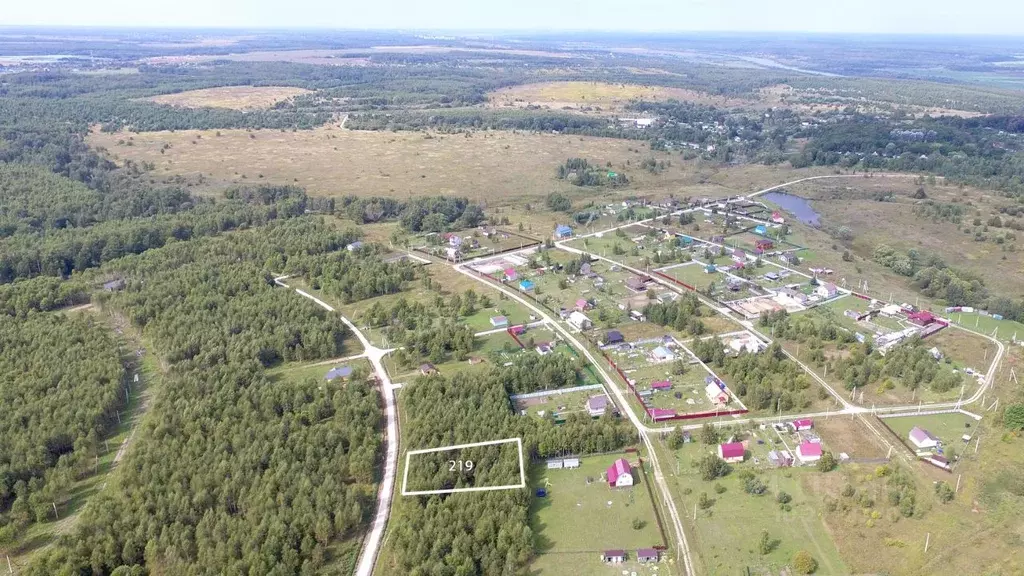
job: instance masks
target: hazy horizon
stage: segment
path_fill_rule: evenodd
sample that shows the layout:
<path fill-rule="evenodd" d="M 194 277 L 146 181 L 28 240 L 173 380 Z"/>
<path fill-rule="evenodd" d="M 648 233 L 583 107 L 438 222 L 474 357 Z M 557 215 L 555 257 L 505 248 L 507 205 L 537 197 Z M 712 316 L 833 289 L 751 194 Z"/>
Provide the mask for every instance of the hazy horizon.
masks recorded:
<path fill-rule="evenodd" d="M 791 0 L 781 3 L 766 3 L 756 0 L 636 0 L 626 3 L 603 0 L 592 0 L 582 11 L 576 3 L 563 0 L 522 0 L 513 6 L 477 2 L 473 0 L 386 0 L 356 7 L 324 0 L 294 0 L 286 10 L 271 0 L 181 0 L 172 4 L 139 4 L 130 0 L 100 0 L 96 1 L 56 0 L 42 4 L 26 3 L 5 7 L 0 27 L 153 28 L 167 29 L 429 31 L 459 33 L 695 33 L 782 33 L 805 34 L 1004 36 L 1017 37 L 1024 35 L 1024 3 L 982 0 L 966 5 L 955 0 L 907 0 L 897 3 L 880 0 L 865 0 L 852 11 L 810 0 Z"/>

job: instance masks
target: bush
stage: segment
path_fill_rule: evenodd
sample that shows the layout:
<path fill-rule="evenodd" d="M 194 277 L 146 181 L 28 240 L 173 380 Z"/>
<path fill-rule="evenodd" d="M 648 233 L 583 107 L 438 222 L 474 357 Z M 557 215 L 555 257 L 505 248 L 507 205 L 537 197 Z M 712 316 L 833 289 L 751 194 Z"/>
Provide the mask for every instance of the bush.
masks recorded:
<path fill-rule="evenodd" d="M 817 464 L 817 469 L 821 472 L 829 472 L 835 469 L 837 465 L 837 462 L 834 456 L 831 452 L 824 452 Z"/>
<path fill-rule="evenodd" d="M 762 556 L 767 555 L 772 551 L 774 547 L 774 543 L 771 538 L 767 530 L 762 530 L 759 540 L 758 545 L 758 551 Z"/>
<path fill-rule="evenodd" d="M 940 481 L 934 485 L 937 496 L 942 503 L 947 503 L 954 499 L 955 494 L 954 489 L 949 486 L 949 484 L 944 481 Z"/>
<path fill-rule="evenodd" d="M 698 501 L 698 505 L 700 509 L 705 510 L 709 508 L 714 504 L 714 500 L 710 498 L 706 492 L 702 492 L 699 497 Z"/>
<path fill-rule="evenodd" d="M 645 521 L 638 518 L 634 518 L 632 522 L 632 526 L 634 530 L 639 530 L 643 529 L 646 525 Z"/>
<path fill-rule="evenodd" d="M 728 464 L 714 455 L 708 454 L 703 457 L 698 465 L 702 479 L 706 481 L 712 481 L 719 477 L 729 474 L 730 468 Z"/>
<path fill-rule="evenodd" d="M 767 490 L 767 486 L 757 477 L 748 479 L 744 483 L 744 489 L 748 494 L 757 495 L 763 495 Z"/>
<path fill-rule="evenodd" d="M 1024 404 L 1013 404 L 1006 407 L 1003 417 L 1003 422 L 1005 427 L 1012 430 L 1024 430 Z"/>
<path fill-rule="evenodd" d="M 791 561 L 794 570 L 799 574 L 811 574 L 815 572 L 818 566 L 817 561 L 807 552 L 802 550 L 795 553 Z"/>
<path fill-rule="evenodd" d="M 716 483 L 714 487 L 715 492 L 718 494 L 722 494 L 727 491 L 726 487 L 719 483 Z"/>
<path fill-rule="evenodd" d="M 778 503 L 782 504 L 786 504 L 791 502 L 792 498 L 789 494 L 784 491 L 780 491 L 777 495 L 776 499 Z"/>

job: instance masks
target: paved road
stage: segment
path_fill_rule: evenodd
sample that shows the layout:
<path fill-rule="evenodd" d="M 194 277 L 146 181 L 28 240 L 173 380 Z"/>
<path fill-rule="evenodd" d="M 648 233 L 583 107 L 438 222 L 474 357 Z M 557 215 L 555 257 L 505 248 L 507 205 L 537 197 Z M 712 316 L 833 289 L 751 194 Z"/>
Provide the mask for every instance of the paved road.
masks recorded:
<path fill-rule="evenodd" d="M 687 575 L 695 574 L 690 552 L 679 513 L 671 496 L 652 443 L 647 433 L 648 429 L 636 414 L 623 393 L 603 367 L 603 363 L 598 361 L 589 350 L 570 332 L 561 324 L 555 321 L 546 312 L 508 288 L 490 283 L 473 272 L 465 269 L 464 265 L 455 265 L 454 270 L 502 292 L 531 310 L 560 333 L 572 345 L 586 357 L 603 378 L 606 391 L 614 394 L 622 408 L 638 431 L 641 439 L 647 449 L 648 461 L 652 468 L 656 484 L 669 515 L 677 537 L 677 546 L 681 553 L 683 565 Z"/>
<path fill-rule="evenodd" d="M 374 518 L 370 531 L 364 540 L 357 564 L 356 576 L 371 576 L 379 552 L 390 513 L 398 464 L 398 448 L 399 442 L 397 416 L 397 407 L 394 394 L 395 387 L 382 363 L 382 359 L 393 350 L 377 348 L 365 336 L 349 319 L 339 314 L 340 319 L 353 333 L 364 347 L 364 356 L 371 362 L 376 374 L 385 404 L 385 413 L 387 420 L 385 435 L 385 447 L 386 453 L 383 476 L 378 493 L 378 500 Z M 300 289 L 294 289 L 298 294 L 313 301 L 326 310 L 336 313 L 335 309 L 323 301 Z M 278 285 L 288 288 L 281 277 L 274 280 Z"/>

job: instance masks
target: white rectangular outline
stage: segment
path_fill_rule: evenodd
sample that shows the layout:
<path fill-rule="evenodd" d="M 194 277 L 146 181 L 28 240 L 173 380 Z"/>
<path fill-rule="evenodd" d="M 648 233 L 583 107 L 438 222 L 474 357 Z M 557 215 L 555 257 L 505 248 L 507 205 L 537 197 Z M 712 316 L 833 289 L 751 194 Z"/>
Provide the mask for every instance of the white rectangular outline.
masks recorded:
<path fill-rule="evenodd" d="M 402 496 L 408 496 L 427 495 L 504 490 L 526 488 L 526 481 L 522 442 L 522 438 L 508 438 L 508 439 L 478 442 L 435 448 L 407 451 L 401 492 Z M 516 485 L 477 487 L 433 490 L 407 491 L 407 485 L 409 467 L 412 455 L 447 451 L 466 448 L 512 443 L 517 443 L 520 469 L 520 483 Z"/>

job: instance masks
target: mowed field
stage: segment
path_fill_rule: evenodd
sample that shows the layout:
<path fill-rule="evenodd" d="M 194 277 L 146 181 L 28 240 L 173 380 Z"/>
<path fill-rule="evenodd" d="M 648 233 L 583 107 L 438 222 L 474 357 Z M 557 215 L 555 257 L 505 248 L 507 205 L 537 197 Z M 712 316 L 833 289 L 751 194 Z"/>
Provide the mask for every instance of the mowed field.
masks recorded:
<path fill-rule="evenodd" d="M 194 191 L 216 193 L 231 184 L 248 183 L 296 184 L 305 187 L 312 196 L 377 195 L 401 198 L 442 194 L 463 195 L 489 204 L 540 197 L 559 189 L 580 202 L 602 196 L 615 197 L 637 194 L 720 196 L 748 192 L 815 173 L 780 167 L 743 166 L 720 169 L 645 148 L 646 144 L 628 140 L 541 133 L 490 131 L 459 135 L 413 132 L 348 131 L 335 124 L 305 131 L 224 130 L 129 133 L 91 133 L 88 138 L 89 145 L 105 148 L 114 159 L 153 163 L 152 178 L 169 182 L 180 175 Z M 603 167 L 607 162 L 630 177 L 631 185 L 616 189 L 578 187 L 555 178 L 556 168 L 570 157 L 581 157 Z M 639 169 L 638 164 L 648 158 L 671 160 L 671 166 L 657 176 Z"/>
<path fill-rule="evenodd" d="M 304 88 L 276 86 L 227 86 L 195 90 L 156 96 L 147 99 L 155 103 L 188 108 L 213 107 L 243 110 L 250 110 L 268 108 L 278 102 L 310 92 Z"/>
<path fill-rule="evenodd" d="M 493 107 L 516 107 L 539 106 L 555 109 L 571 108 L 576 110 L 601 108 L 601 111 L 619 111 L 632 101 L 638 100 L 649 101 L 664 101 L 672 99 L 709 105 L 725 106 L 730 103 L 729 99 L 688 89 L 647 85 L 576 81 L 563 81 L 526 84 L 500 89 L 489 94 L 489 105 Z"/>

